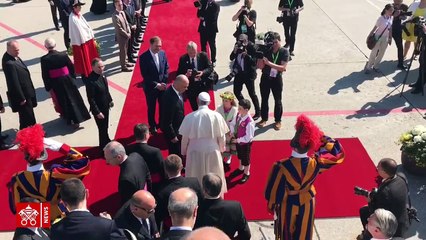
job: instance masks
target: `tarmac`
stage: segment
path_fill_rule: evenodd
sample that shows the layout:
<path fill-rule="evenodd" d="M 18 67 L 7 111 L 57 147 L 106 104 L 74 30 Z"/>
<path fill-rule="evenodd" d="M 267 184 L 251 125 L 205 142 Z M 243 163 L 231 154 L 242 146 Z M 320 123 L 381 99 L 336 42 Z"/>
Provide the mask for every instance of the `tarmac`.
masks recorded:
<path fill-rule="evenodd" d="M 304 2 L 305 8 L 300 14 L 295 51 L 296 55 L 288 65 L 284 78 L 284 88 L 283 101 L 284 107 L 283 128 L 279 131 L 275 131 L 272 126 L 263 128 L 254 139 L 288 139 L 293 136 L 295 119 L 300 113 L 305 113 L 318 123 L 324 132 L 333 137 L 358 137 L 376 165 L 381 158 L 391 157 L 400 163 L 400 146 L 396 143 L 402 133 L 419 124 L 425 124 L 426 103 L 425 96 L 411 94 L 407 85 L 401 97 L 402 83 L 406 74 L 396 68 L 397 63 L 396 48 L 394 42 L 388 48 L 378 73 L 364 74 L 363 69 L 370 53 L 365 42 L 367 37 L 385 4 L 393 2 L 389 0 L 314 0 Z M 81 124 L 82 129 L 75 131 L 63 122 L 54 111 L 52 101 L 43 86 L 39 58 L 47 52 L 42 46 L 46 37 L 56 38 L 59 51 L 64 51 L 62 31 L 55 31 L 52 21 L 48 1 L 36 0 L 15 4 L 8 0 L 0 0 L 0 53 L 6 52 L 6 42 L 17 38 L 21 47 L 20 56 L 28 66 L 35 86 L 39 105 L 35 110 L 37 121 L 44 124 L 47 135 L 72 146 L 95 146 L 97 142 L 97 129 L 94 121 L 90 120 Z M 107 75 L 112 84 L 110 90 L 115 104 L 110 117 L 110 137 L 114 136 L 132 73 L 121 73 L 118 61 L 118 48 L 114 42 L 114 31 L 110 17 L 113 10 L 112 0 L 108 2 L 110 12 L 102 15 L 94 15 L 89 12 L 90 1 L 83 8 L 84 15 L 95 32 L 96 39 L 102 43 L 102 58 L 106 65 Z M 231 19 L 242 3 L 235 3 L 228 0 L 217 1 L 221 6 L 219 21 L 219 33 L 217 37 L 218 59 L 216 70 L 221 77 L 229 74 L 229 65 L 228 56 L 233 47 L 235 26 Z M 314 239 L 337 240 L 355 239 L 362 229 L 359 218 L 334 218 L 332 219 L 316 219 Z M 264 33 L 270 30 L 279 32 L 284 40 L 282 26 L 274 20 L 281 13 L 277 10 L 278 0 L 254 0 L 253 8 L 258 12 L 256 33 Z M 426 221 L 425 192 L 426 178 L 407 174 L 409 180 L 412 203 L 417 208 L 420 220 Z M 272 222 L 249 222 L 253 239 L 274 239 Z M 3 131 L 11 136 L 8 140 L 12 141 L 15 131 L 19 126 L 17 114 L 11 112 L 10 108 L 6 107 L 6 112 L 1 116 Z M 407 239 L 426 239 L 426 223 L 413 223 L 409 230 Z M 418 75 L 418 62 L 414 61 L 406 83 L 414 82 Z M 5 76 L 0 72 L 0 92 L 7 107 Z M 232 83 L 220 81 L 215 89 L 220 92 L 232 89 Z M 12 239 L 13 233 L 1 232 L 0 239 Z M 79 80 L 80 91 L 87 104 L 83 83 Z M 362 173 L 354 173 L 348 177 L 363 178 Z M 273 106 L 273 99 L 271 95 L 269 106 Z M 167 43 L 163 43 L 163 47 L 167 52 Z M 216 94 L 216 103 L 220 102 L 218 94 Z M 260 98 L 258 84 L 255 88 Z M 272 118 L 267 124 L 274 123 Z"/>

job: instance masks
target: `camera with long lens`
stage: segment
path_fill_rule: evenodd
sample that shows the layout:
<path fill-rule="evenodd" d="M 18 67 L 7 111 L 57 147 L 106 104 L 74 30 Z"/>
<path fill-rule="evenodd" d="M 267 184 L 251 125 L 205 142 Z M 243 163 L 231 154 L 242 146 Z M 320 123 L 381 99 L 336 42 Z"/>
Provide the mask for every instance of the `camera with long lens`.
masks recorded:
<path fill-rule="evenodd" d="M 256 50 L 255 57 L 258 59 L 263 59 L 268 51 L 270 50 L 273 44 L 275 39 L 272 31 L 268 31 L 270 32 L 265 33 L 264 38 L 264 44 L 256 44 L 255 46 Z"/>
<path fill-rule="evenodd" d="M 376 196 L 377 192 L 377 188 L 374 188 L 370 191 L 367 190 L 357 186 L 356 187 L 355 185 L 354 190 L 355 195 L 358 195 L 368 197 L 372 200 Z"/>
<path fill-rule="evenodd" d="M 246 45 L 243 45 L 245 44 L 241 41 L 238 41 L 236 44 L 237 49 L 236 53 L 239 54 L 240 54 L 246 51 Z"/>
<path fill-rule="evenodd" d="M 247 6 L 244 5 L 243 7 L 243 11 L 242 9 L 239 16 L 239 21 L 244 21 L 244 17 L 248 15 L 249 12 Z"/>
<path fill-rule="evenodd" d="M 236 53 L 237 55 L 242 53 L 246 51 L 246 44 L 245 46 L 244 41 L 237 41 L 237 43 L 235 45 L 236 49 Z M 226 76 L 225 79 L 226 80 L 229 82 L 230 81 L 235 77 L 235 75 L 239 73 L 240 69 L 238 68 L 238 64 L 234 65 L 237 66 L 232 69 L 231 73 Z"/>
<path fill-rule="evenodd" d="M 284 11 L 281 15 L 276 18 L 276 21 L 279 23 L 283 23 L 284 21 Z"/>
<path fill-rule="evenodd" d="M 402 28 L 403 30 L 407 36 L 411 36 L 411 34 L 407 28 L 407 23 L 413 23 L 414 25 L 414 36 L 419 37 L 417 36 L 423 37 L 425 34 L 423 29 L 426 25 L 426 19 L 422 16 L 417 16 L 410 20 L 403 23 Z M 408 13 L 410 13 L 409 11 Z"/>

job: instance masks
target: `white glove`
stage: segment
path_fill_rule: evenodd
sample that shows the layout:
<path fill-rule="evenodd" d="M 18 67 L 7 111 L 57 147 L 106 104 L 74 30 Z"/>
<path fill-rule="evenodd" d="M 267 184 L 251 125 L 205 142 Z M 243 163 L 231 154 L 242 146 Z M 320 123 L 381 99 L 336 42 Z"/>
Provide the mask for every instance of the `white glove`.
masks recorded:
<path fill-rule="evenodd" d="M 48 138 L 44 138 L 44 144 L 45 148 L 49 149 L 53 151 L 59 151 L 61 147 L 63 144 L 55 140 Z"/>

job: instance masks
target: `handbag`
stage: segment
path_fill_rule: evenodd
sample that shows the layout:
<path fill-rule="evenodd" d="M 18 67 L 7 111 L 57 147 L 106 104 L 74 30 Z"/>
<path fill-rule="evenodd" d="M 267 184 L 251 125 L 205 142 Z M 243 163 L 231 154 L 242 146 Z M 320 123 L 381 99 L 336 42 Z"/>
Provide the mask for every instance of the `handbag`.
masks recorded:
<path fill-rule="evenodd" d="M 374 34 L 368 36 L 367 41 L 367 47 L 371 50 L 373 49 L 378 41 L 382 36 L 387 29 L 388 25 L 387 24 L 385 28 L 376 40 L 375 35 L 375 33 L 372 33 Z"/>

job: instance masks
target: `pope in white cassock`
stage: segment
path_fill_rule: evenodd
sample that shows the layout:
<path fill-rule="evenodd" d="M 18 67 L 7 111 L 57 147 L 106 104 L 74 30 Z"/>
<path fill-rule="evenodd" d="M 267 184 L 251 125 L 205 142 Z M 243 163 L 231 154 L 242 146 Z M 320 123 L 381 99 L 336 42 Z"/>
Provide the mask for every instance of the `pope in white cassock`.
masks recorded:
<path fill-rule="evenodd" d="M 186 164 L 185 173 L 187 177 L 197 177 L 201 185 L 202 183 L 202 179 L 204 175 L 211 172 L 217 174 L 222 178 L 223 185 L 221 194 L 225 193 L 227 190 L 222 158 L 221 152 L 225 151 L 225 136 L 229 129 L 224 119 L 219 113 L 209 109 L 210 98 L 209 94 L 205 92 L 201 92 L 198 96 L 198 110 L 186 115 L 180 127 L 179 132 L 182 135 L 181 150 L 182 155 L 186 156 Z"/>

